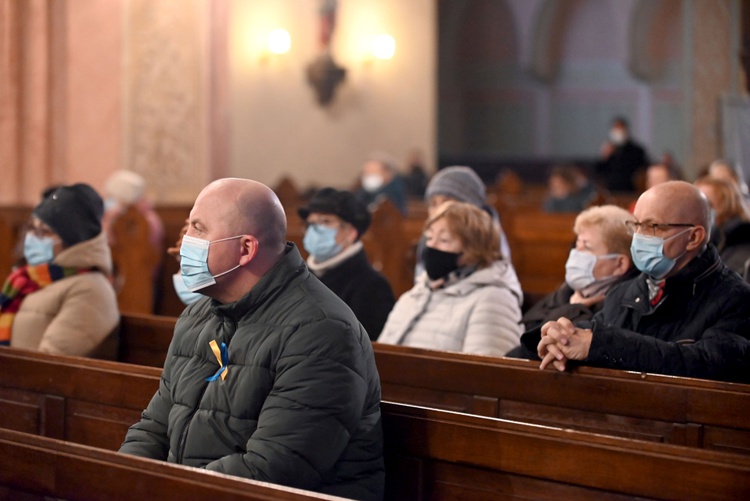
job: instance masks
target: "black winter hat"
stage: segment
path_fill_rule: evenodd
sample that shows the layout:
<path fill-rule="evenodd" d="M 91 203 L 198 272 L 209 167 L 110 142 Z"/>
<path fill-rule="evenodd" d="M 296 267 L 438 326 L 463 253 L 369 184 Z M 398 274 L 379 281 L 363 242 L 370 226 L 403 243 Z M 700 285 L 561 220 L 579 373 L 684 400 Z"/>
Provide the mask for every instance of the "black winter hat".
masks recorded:
<path fill-rule="evenodd" d="M 72 185 L 59 187 L 46 196 L 33 210 L 33 214 L 50 227 L 56 234 L 60 236 L 65 246 L 71 246 L 95 237 L 101 232 L 101 221 L 104 209 L 102 200 L 98 193 L 88 184 L 79 183 Z"/>
<path fill-rule="evenodd" d="M 320 190 L 314 194 L 307 207 L 298 208 L 298 213 L 303 220 L 306 220 L 310 213 L 333 214 L 352 225 L 358 231 L 358 237 L 360 237 L 366 232 L 370 225 L 371 221 L 371 216 L 366 206 L 360 201 L 350 192 L 327 187 Z"/>

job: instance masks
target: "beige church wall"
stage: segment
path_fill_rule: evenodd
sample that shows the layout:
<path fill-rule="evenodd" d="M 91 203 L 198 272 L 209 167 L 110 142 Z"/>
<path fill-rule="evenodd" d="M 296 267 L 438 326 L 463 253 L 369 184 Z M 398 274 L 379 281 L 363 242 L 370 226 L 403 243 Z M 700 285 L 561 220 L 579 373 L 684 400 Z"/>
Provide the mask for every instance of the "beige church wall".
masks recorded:
<path fill-rule="evenodd" d="M 121 66 L 122 38 L 121 25 L 122 1 L 102 0 L 67 0 L 62 7 L 62 18 L 56 21 L 61 25 L 58 56 L 53 64 L 59 77 L 59 82 L 54 91 L 60 114 L 56 124 L 59 131 L 54 142 L 53 181 L 69 183 L 84 181 L 101 190 L 108 175 L 121 166 L 122 134 L 121 109 Z"/>
<path fill-rule="evenodd" d="M 403 161 L 414 147 L 425 152 L 427 165 L 434 165 L 436 106 L 436 73 L 435 0 L 340 0 L 332 43 L 334 60 L 347 70 L 345 81 L 339 87 L 330 106 L 322 107 L 317 103 L 313 89 L 306 80 L 305 68 L 319 52 L 319 0 L 279 0 L 272 2 L 253 0 L 233 0 L 231 4 L 229 109 L 230 119 L 229 174 L 251 178 L 273 185 L 285 175 L 292 177 L 299 187 L 330 185 L 347 187 L 356 181 L 362 161 L 372 150 L 386 150 Z M 270 57 L 263 54 L 264 37 L 275 28 L 285 28 L 291 35 L 291 48 L 288 54 Z M 390 60 L 373 60 L 367 51 L 372 37 L 381 33 L 389 33 L 396 41 L 395 56 Z"/>
<path fill-rule="evenodd" d="M 3 166 L 3 181 L 0 185 L 0 203 L 35 205 L 42 190 L 49 185 L 85 181 L 99 188 L 108 173 L 119 167 L 121 150 L 120 89 L 119 83 L 121 44 L 120 36 L 121 2 L 110 0 L 25 1 L 3 0 L 0 4 L 0 22 L 3 35 L 0 44 L 0 146 L 0 161 Z"/>

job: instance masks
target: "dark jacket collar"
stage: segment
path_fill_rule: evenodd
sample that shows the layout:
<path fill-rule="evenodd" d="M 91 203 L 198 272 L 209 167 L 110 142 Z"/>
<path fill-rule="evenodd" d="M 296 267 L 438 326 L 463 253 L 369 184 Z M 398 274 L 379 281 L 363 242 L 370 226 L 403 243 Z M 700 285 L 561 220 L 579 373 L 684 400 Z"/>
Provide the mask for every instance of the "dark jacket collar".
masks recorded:
<path fill-rule="evenodd" d="M 623 304 L 639 311 L 643 314 L 648 314 L 657 308 L 671 295 L 695 295 L 702 283 L 709 278 L 722 267 L 722 262 L 716 248 L 713 244 L 708 244 L 705 250 L 693 259 L 681 270 L 675 275 L 666 279 L 664 290 L 664 296 L 661 302 L 655 306 L 651 305 L 648 299 L 648 286 L 646 282 L 646 275 L 642 273 L 630 284 L 630 289 L 623 298 Z"/>
<path fill-rule="evenodd" d="M 251 290 L 240 299 L 233 303 L 222 304 L 212 299 L 212 310 L 216 315 L 228 317 L 236 322 L 245 316 L 255 311 L 263 305 L 277 296 L 298 278 L 306 276 L 309 272 L 295 244 L 287 242 L 283 257 L 269 270 Z"/>

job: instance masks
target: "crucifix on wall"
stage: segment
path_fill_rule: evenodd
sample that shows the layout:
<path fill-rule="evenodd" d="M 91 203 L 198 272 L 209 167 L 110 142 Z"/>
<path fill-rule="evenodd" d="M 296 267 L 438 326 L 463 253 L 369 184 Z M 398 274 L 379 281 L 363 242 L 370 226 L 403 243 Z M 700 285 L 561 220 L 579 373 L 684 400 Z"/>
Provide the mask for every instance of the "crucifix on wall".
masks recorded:
<path fill-rule="evenodd" d="M 337 0 L 321 0 L 321 6 L 319 10 L 320 52 L 312 62 L 306 68 L 307 79 L 315 91 L 318 103 L 323 106 L 328 105 L 333 99 L 336 88 L 345 79 L 346 69 L 338 65 L 333 59 L 331 47 L 331 41 L 335 27 L 336 20 Z"/>

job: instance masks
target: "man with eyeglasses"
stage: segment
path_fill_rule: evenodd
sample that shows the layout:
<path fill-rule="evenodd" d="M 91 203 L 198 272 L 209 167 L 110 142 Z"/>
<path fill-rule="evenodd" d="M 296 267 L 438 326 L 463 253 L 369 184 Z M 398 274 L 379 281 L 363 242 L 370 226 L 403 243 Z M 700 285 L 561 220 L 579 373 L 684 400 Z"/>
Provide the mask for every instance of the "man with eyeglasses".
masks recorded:
<path fill-rule="evenodd" d="M 639 198 L 634 211 L 635 221 L 628 224 L 633 236 L 631 251 L 634 263 L 642 273 L 637 277 L 614 288 L 606 297 L 603 309 L 587 324 L 574 325 L 567 317 L 548 322 L 541 329 L 542 338 L 537 347 L 542 369 L 550 365 L 563 372 L 569 361 L 579 361 L 587 365 L 681 376 L 744 382 L 750 382 L 750 286 L 722 263 L 715 247 L 709 243 L 711 215 L 707 200 L 697 188 L 686 182 L 672 181 L 652 187 Z"/>

